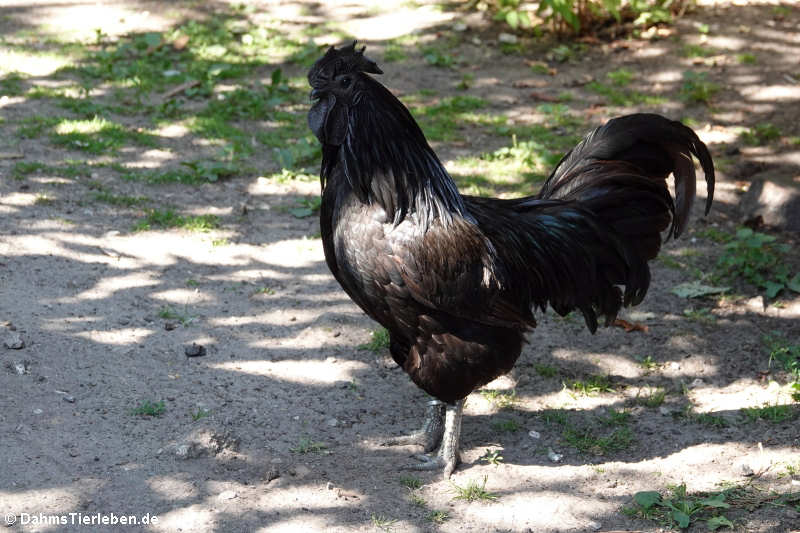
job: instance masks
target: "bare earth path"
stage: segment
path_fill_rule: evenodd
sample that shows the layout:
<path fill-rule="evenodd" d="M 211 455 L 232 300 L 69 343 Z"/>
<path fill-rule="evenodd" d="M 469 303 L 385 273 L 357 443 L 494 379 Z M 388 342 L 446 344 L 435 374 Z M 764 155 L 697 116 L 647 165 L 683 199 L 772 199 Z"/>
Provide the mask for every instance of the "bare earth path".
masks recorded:
<path fill-rule="evenodd" d="M 800 531 L 800 423 L 788 372 L 769 356 L 776 346 L 800 351 L 800 297 L 786 287 L 775 301 L 762 301 L 763 290 L 736 279 L 711 279 L 718 258 L 742 221 L 736 205 L 755 174 L 800 180 L 800 9 L 795 2 L 705 5 L 670 28 L 627 39 L 570 45 L 497 43 L 501 27 L 451 5 L 253 2 L 241 10 L 223 3 L 73 2 L 0 2 L 0 260 L 0 499 L 9 531 L 143 530 L 148 531 L 655 531 L 669 524 L 637 515 L 633 497 L 639 491 L 706 493 L 731 488 L 723 514 L 737 531 Z M 513 195 L 534 190 L 564 142 L 615 115 L 643 109 L 690 121 L 711 148 L 720 171 L 717 202 L 706 219 L 697 207 L 688 236 L 666 245 L 646 301 L 622 317 L 647 331 L 606 328 L 591 336 L 578 317 L 543 316 L 513 373 L 468 397 L 463 430 L 463 463 L 451 480 L 397 470 L 416 450 L 380 447 L 382 439 L 418 427 L 425 398 L 394 365 L 370 322 L 337 286 L 324 264 L 316 217 L 315 147 L 306 143 L 304 73 L 319 44 L 339 43 L 345 36 L 360 38 L 386 73 L 382 79 L 418 112 L 440 155 L 469 192 Z M 107 65 L 164 57 L 150 86 L 144 70 L 121 81 L 111 66 L 88 77 L 70 67 L 90 64 L 118 42 L 140 43 Z M 195 63 L 169 62 L 186 48 L 215 78 L 184 86 L 164 80 Z M 158 517 L 145 526 L 83 526 L 74 520 L 97 520 L 97 513 Z M 688 300 L 669 291 L 681 282 L 731 287 L 727 294 Z M 792 276 L 798 271 L 797 233 L 763 230 L 788 247 L 780 256 Z M 252 56 L 241 72 L 231 50 L 255 40 L 275 47 L 273 57 Z M 187 22 L 217 18 L 231 24 L 219 37 Z M 470 484 L 495 496 L 471 501 L 456 496 Z M 707 530 L 709 507 L 693 519 L 691 530 Z M 277 114 L 257 107 L 268 97 L 281 98 Z M 708 89 L 717 86 L 707 102 L 685 94 Z M 704 73 L 687 90 L 687 71 Z M 212 41 L 233 35 L 234 45 Z M 94 80 L 81 94 L 81 80 Z"/>

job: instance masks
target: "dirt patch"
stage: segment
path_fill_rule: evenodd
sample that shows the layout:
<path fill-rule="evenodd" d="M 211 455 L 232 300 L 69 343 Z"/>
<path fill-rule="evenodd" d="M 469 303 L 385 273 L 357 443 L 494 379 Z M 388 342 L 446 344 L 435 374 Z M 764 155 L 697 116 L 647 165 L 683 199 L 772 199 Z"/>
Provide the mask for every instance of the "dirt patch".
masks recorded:
<path fill-rule="evenodd" d="M 544 315 L 513 372 L 468 398 L 463 426 L 462 463 L 450 483 L 433 474 L 400 471 L 415 449 L 381 447 L 383 439 L 419 427 L 426 399 L 381 350 L 362 349 L 374 327 L 335 283 L 324 263 L 317 220 L 303 212 L 320 189 L 314 180 L 276 178 L 274 150 L 259 145 L 245 171 L 202 185 L 160 184 L 121 179 L 118 167 L 93 165 L 87 175 L 71 176 L 68 164 L 86 154 L 43 137 L 17 137 L 15 128 L 31 116 L 53 116 L 63 111 L 52 101 L 11 94 L 2 101 L 4 149 L 23 158 L 0 160 L 0 335 L 5 344 L 0 349 L 0 511 L 11 517 L 8 531 L 83 531 L 76 523 L 43 524 L 49 514 L 75 521 L 68 513 L 159 517 L 142 529 L 156 531 L 572 531 L 657 530 L 664 525 L 635 514 L 634 493 L 671 490 L 684 484 L 692 495 L 737 487 L 725 516 L 741 531 L 780 532 L 800 529 L 798 500 L 758 498 L 754 495 L 799 493 L 800 441 L 796 404 L 783 414 L 745 409 L 790 403 L 789 376 L 770 360 L 765 336 L 777 335 L 790 345 L 800 339 L 800 298 L 786 290 L 777 305 L 764 305 L 758 289 L 740 282 L 729 296 L 687 301 L 669 289 L 713 268 L 725 245 L 713 239 L 715 232 L 733 233 L 739 224 L 738 199 L 754 169 L 769 166 L 798 177 L 800 13 L 794 5 L 705 6 L 658 35 L 566 49 L 564 63 L 547 54 L 559 44 L 531 45 L 520 53 L 503 54 L 496 42 L 498 29 L 476 16 L 430 6 L 398 8 L 423 43 L 458 39 L 448 52 L 461 58 L 459 69 L 435 68 L 414 44 L 400 61 L 382 64 L 385 84 L 411 100 L 423 88 L 437 88 L 433 102 L 465 92 L 458 87 L 469 73 L 467 94 L 487 100 L 489 114 L 507 116 L 509 125 L 534 123 L 542 117 L 542 93 L 556 98 L 591 126 L 615 115 L 643 109 L 689 119 L 712 149 L 720 173 L 717 200 L 707 219 L 698 205 L 687 236 L 665 246 L 645 302 L 622 317 L 647 326 L 647 332 L 608 327 L 591 336 L 579 318 Z M 250 16 L 315 24 L 331 14 L 355 37 L 365 37 L 377 60 L 392 44 L 375 38 L 372 19 L 385 20 L 390 9 L 348 3 L 340 9 L 309 3 L 251 6 Z M 95 160 L 156 169 L 216 156 L 218 146 L 172 123 L 155 148 L 128 143 L 113 157 L 101 153 Z M 105 19 L 121 24 L 106 28 L 107 35 L 167 30 L 178 22 L 229 8 L 211 3 L 201 12 L 182 7 L 161 16 L 151 2 L 92 5 Z M 67 17 L 83 4 L 25 4 L 0 8 L 3 33 L 50 24 L 79 28 L 84 18 Z M 433 143 L 445 161 L 494 150 L 510 142 L 500 132 L 462 127 L 458 139 Z M 181 217 L 213 215 L 218 222 L 202 232 L 176 228 L 133 231 L 151 209 L 178 205 Z M 694 81 L 718 86 L 709 105 L 681 99 L 686 70 L 705 73 Z M 633 72 L 619 105 L 610 104 L 608 72 Z M 62 84 L 37 54 L 37 70 L 24 83 L 45 87 Z M 47 42 L 22 33 L 3 44 L 21 58 L 21 43 L 47 47 Z M 773 233 L 792 247 L 782 259 L 798 272 L 797 235 Z M 472 501 L 455 498 L 470 482 L 497 497 Z M 757 127 L 769 122 L 781 135 L 759 143 Z M 103 190 L 128 199 L 126 206 L 96 200 Z M 19 162 L 43 164 L 39 170 L 18 177 Z M 287 76 L 302 76 L 303 66 L 279 63 Z M 252 120 L 246 127 L 253 136 L 272 126 Z M 451 27 L 461 17 L 471 26 L 466 37 Z M 273 65 L 257 68 L 254 75 L 267 81 Z M 125 126 L 139 127 L 140 117 L 120 117 Z M 110 102 L 114 93 L 97 91 L 97 101 Z M 147 209 L 135 202 L 138 196 L 152 199 Z M 704 531 L 707 521 L 698 519 L 691 528 Z"/>

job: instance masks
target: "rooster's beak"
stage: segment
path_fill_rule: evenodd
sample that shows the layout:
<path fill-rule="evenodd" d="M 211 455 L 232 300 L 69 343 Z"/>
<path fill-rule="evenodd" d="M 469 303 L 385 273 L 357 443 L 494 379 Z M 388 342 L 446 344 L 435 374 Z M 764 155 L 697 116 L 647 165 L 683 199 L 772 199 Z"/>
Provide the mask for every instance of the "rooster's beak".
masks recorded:
<path fill-rule="evenodd" d="M 322 94 L 320 90 L 316 88 L 315 88 L 311 90 L 310 94 L 310 98 L 313 100 L 320 98 Z"/>

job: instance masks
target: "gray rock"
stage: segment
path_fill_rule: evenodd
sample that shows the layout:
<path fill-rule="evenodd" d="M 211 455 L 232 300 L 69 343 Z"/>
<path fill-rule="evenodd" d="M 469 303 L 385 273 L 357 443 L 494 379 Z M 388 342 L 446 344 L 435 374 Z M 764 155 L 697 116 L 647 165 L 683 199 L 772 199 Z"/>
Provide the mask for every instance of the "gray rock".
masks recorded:
<path fill-rule="evenodd" d="M 13 332 L 8 334 L 4 340 L 4 346 L 9 349 L 20 349 L 24 348 L 25 344 L 21 337 L 19 333 Z"/>
<path fill-rule="evenodd" d="M 182 441 L 171 446 L 176 456 L 182 459 L 191 459 L 206 456 L 214 456 L 226 450 L 236 451 L 239 446 L 239 439 L 227 432 L 221 433 L 208 429 L 200 429 L 195 431 Z"/>
<path fill-rule="evenodd" d="M 754 176 L 747 192 L 742 196 L 739 208 L 744 221 L 758 221 L 760 216 L 760 221 L 767 225 L 790 231 L 800 231 L 800 184 L 796 183 L 792 178 L 783 176 L 770 172 L 764 172 Z"/>

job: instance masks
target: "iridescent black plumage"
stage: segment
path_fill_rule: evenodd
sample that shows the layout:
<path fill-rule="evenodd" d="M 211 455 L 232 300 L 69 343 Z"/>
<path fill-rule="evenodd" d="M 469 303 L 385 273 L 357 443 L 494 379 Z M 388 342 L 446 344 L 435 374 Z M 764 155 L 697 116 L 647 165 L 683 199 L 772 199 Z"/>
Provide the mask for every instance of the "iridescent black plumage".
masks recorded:
<path fill-rule="evenodd" d="M 318 100 L 309 114 L 309 124 L 323 145 L 321 230 L 327 264 L 343 288 L 366 313 L 389 330 L 391 355 L 419 387 L 445 402 L 454 402 L 511 369 L 521 350 L 524 332 L 536 325 L 531 309 L 551 307 L 561 314 L 580 309 L 593 333 L 601 316 L 609 324 L 622 306 L 639 304 L 647 291 L 651 277 L 647 261 L 657 256 L 662 234 L 678 236 L 684 227 L 695 192 L 694 155 L 701 162 L 708 187 L 707 209 L 713 197 L 714 175 L 710 154 L 691 129 L 657 115 L 641 114 L 620 117 L 593 131 L 560 162 L 537 196 L 511 200 L 462 196 L 406 107 L 366 72 L 381 73 L 377 66 L 353 46 L 331 50 L 311 68 L 308 79 Z M 676 202 L 671 197 L 665 181 L 671 172 L 676 176 Z"/>

